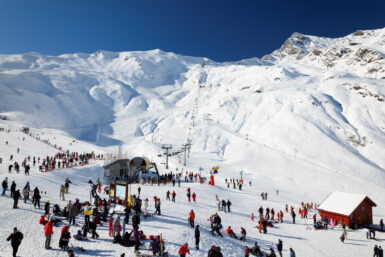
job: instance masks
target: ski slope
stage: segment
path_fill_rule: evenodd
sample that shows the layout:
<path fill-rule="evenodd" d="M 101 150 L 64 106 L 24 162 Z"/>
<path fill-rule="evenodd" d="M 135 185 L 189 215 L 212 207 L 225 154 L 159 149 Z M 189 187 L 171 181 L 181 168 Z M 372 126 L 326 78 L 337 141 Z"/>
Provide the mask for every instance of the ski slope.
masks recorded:
<path fill-rule="evenodd" d="M 256 217 L 259 206 L 283 210 L 286 203 L 298 209 L 302 201 L 319 203 L 333 190 L 365 192 L 379 205 L 374 210 L 374 222 L 378 223 L 379 219 L 385 215 L 385 204 L 382 196 L 384 188 L 336 173 L 310 161 L 295 158 L 262 146 L 257 153 L 247 152 L 237 154 L 251 155 L 258 154 L 260 161 L 254 158 L 242 163 L 233 164 L 226 161 L 211 160 L 192 152 L 187 170 L 197 172 L 200 165 L 204 167 L 203 175 L 207 175 L 207 169 L 215 164 L 220 166 L 220 172 L 215 178 L 217 184 L 214 188 L 206 184 L 182 183 L 180 187 L 149 185 L 142 186 L 141 197 L 150 199 L 150 211 L 155 212 L 152 198 L 156 195 L 162 199 L 162 215 L 142 220 L 140 227 L 146 235 L 162 233 L 166 243 L 166 250 L 175 257 L 180 246 L 185 242 L 194 247 L 194 231 L 187 226 L 187 214 L 192 208 L 196 214 L 196 224 L 201 224 L 201 250 L 191 250 L 191 256 L 204 256 L 213 244 L 221 247 L 224 256 L 242 256 L 245 245 L 252 246 L 256 240 L 265 252 L 271 247 L 275 248 L 278 238 L 284 241 L 284 256 L 288 256 L 288 248 L 293 248 L 298 256 L 365 256 L 371 253 L 374 245 L 383 242 L 385 235 L 377 233 L 378 241 L 366 240 L 365 230 L 348 231 L 348 239 L 344 244 L 339 241 L 341 228 L 325 231 L 311 229 L 311 212 L 308 219 L 302 219 L 297 216 L 297 224 L 293 225 L 288 213 L 284 213 L 284 222 L 269 229 L 267 234 L 258 234 L 257 222 L 249 220 L 252 212 Z M 9 161 L 6 157 L 0 167 L 0 181 L 8 175 L 10 181 L 15 180 L 19 189 L 29 180 L 32 189 L 36 186 L 45 192 L 42 196 L 42 204 L 49 199 L 51 204 L 58 203 L 63 207 L 68 202 L 59 200 L 59 188 L 67 177 L 72 181 L 66 200 L 73 200 L 79 197 L 82 201 L 89 200 L 89 179 L 95 180 L 103 176 L 102 162 L 97 162 L 85 167 L 58 170 L 46 173 L 40 173 L 32 166 L 31 176 L 6 172 Z M 57 250 L 61 227 L 55 227 L 52 242 L 53 250 L 45 250 L 43 228 L 38 222 L 43 210 L 34 209 L 30 203 L 25 204 L 20 199 L 19 204 L 20 209 L 12 209 L 13 201 L 8 197 L 1 197 L 0 216 L 2 223 L 1 237 L 5 239 L 16 225 L 25 236 L 19 251 L 19 256 L 66 256 L 65 252 Z M 71 240 L 71 244 L 85 248 L 86 253 L 76 252 L 76 256 L 118 256 L 124 252 L 128 256 L 135 256 L 132 248 L 126 248 L 112 243 L 112 238 L 108 238 L 108 228 L 106 223 L 97 229 L 101 239 L 92 239 L 86 242 Z M 1 141 L 8 140 L 10 145 L 0 144 L 1 156 L 9 156 L 16 151 L 15 146 L 20 147 L 20 155 L 14 157 L 22 159 L 22 154 L 33 156 L 38 153 L 55 154 L 55 149 L 32 138 L 21 139 L 25 134 L 18 132 L 0 132 Z M 240 226 L 244 227 L 248 233 L 246 243 L 230 238 L 222 231 L 224 238 L 214 237 L 209 233 L 210 227 L 207 218 L 217 211 L 221 217 L 224 228 L 231 226 L 236 234 L 240 235 Z M 241 191 L 226 187 L 224 178 L 239 178 L 240 167 L 245 170 L 244 178 L 246 183 Z M 218 212 L 215 200 L 216 194 L 221 199 L 229 199 L 233 204 L 231 213 Z M 11 255 L 11 248 L 8 242 L 0 240 L 0 252 L 5 256 Z M 73 147 L 73 151 L 92 150 L 87 142 L 78 141 Z M 186 191 L 187 187 L 197 194 L 197 204 L 187 202 Z M 48 134 L 44 134 L 49 141 L 56 139 L 61 143 L 72 141 L 70 137 L 60 140 L 63 135 Z M 167 190 L 176 191 L 176 203 L 164 200 Z M 260 197 L 260 192 L 268 192 L 268 201 L 262 201 Z M 69 228 L 72 235 L 81 227 L 79 226 Z M 137 186 L 133 185 L 130 189 L 132 193 L 137 193 Z M 85 218 L 81 215 L 76 220 L 81 224 Z M 96 146 L 93 150 L 97 153 L 100 148 Z M 184 166 L 173 164 L 180 169 Z M 252 186 L 248 186 L 248 181 L 252 181 Z M 161 172 L 165 171 L 162 165 Z M 278 196 L 275 190 L 279 190 Z"/>

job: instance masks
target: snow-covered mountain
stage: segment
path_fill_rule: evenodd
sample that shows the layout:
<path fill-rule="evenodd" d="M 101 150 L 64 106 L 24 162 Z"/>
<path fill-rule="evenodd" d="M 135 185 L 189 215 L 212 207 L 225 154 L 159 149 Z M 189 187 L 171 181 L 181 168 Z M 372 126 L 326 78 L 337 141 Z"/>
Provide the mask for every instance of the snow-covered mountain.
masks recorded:
<path fill-rule="evenodd" d="M 0 114 L 21 124 L 37 128 L 51 128 L 64 131 L 76 138 L 88 140 L 102 146 L 114 146 L 120 142 L 153 145 L 152 154 L 156 154 L 158 150 L 156 143 L 169 143 L 181 146 L 189 138 L 192 142 L 192 151 L 215 159 L 228 161 L 251 170 L 268 159 L 263 153 L 270 151 L 316 164 L 323 169 L 339 172 L 380 185 L 385 183 L 385 63 L 385 29 L 365 31 L 357 31 L 343 38 L 330 39 L 294 33 L 279 49 L 261 59 L 255 58 L 234 62 L 218 63 L 206 58 L 188 57 L 159 50 L 117 53 L 101 51 L 91 54 L 66 54 L 58 56 L 47 56 L 36 53 L 0 56 Z M 288 171 L 294 170 L 296 166 L 289 166 Z"/>

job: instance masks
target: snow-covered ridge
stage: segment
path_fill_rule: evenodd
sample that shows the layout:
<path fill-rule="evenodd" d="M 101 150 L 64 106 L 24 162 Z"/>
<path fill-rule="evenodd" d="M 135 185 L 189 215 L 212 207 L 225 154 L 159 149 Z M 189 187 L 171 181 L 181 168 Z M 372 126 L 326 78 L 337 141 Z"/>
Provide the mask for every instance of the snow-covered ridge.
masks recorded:
<path fill-rule="evenodd" d="M 372 180 L 377 184 L 384 184 L 385 152 L 385 67 L 385 29 L 367 31 L 357 31 L 343 38 L 329 39 L 295 33 L 277 50 L 261 59 L 253 58 L 236 62 L 218 63 L 205 58 L 184 56 L 159 50 L 117 53 L 104 51 L 88 54 L 81 53 L 47 56 L 37 53 L 0 56 L 0 114 L 27 126 L 62 130 L 77 138 L 87 140 L 102 146 L 113 146 L 121 142 L 169 143 L 179 145 L 191 138 L 194 151 L 219 159 L 242 163 L 245 158 L 257 159 L 262 149 L 312 162 L 327 170 L 338 171 L 361 179 Z"/>

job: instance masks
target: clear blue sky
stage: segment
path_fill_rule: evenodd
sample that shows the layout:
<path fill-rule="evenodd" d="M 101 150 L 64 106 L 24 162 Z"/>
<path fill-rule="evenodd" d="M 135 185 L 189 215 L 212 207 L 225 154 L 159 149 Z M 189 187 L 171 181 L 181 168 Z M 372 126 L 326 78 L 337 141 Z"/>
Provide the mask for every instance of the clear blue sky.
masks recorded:
<path fill-rule="evenodd" d="M 147 50 L 157 48 L 186 55 L 207 57 L 217 61 L 237 60 L 256 56 L 260 57 L 276 49 L 294 32 L 331 37 L 339 37 L 350 33 L 358 29 L 372 29 L 385 27 L 385 0 L 368 0 L 364 1 L 350 0 L 297 1 L 259 0 L 250 1 L 236 0 L 232 1 L 220 0 L 140 0 L 133 1 L 102 0 L 1 0 L 0 4 L 0 54 L 24 53 L 33 51 L 53 55 L 58 55 L 63 53 L 82 52 L 90 53 L 98 50 L 121 51 Z"/>

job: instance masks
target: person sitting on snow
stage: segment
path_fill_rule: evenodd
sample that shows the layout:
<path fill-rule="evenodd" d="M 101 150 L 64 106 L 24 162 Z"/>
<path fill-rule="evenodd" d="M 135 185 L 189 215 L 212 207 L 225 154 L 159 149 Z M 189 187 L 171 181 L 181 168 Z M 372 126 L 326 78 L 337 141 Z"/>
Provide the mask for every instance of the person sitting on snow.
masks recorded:
<path fill-rule="evenodd" d="M 229 236 L 233 238 L 238 239 L 237 237 L 231 228 L 231 226 L 229 226 L 226 231 L 226 232 Z"/>
<path fill-rule="evenodd" d="M 261 255 L 261 251 L 259 245 L 258 247 L 258 242 L 256 241 L 253 248 L 251 250 L 252 255 L 259 256 Z"/>
<path fill-rule="evenodd" d="M 49 219 L 53 224 L 54 225 L 56 226 L 60 221 L 61 223 L 61 220 L 57 218 L 55 214 L 53 212 L 49 217 Z"/>
<path fill-rule="evenodd" d="M 61 210 L 59 205 L 57 204 L 55 204 L 53 208 L 53 213 L 56 215 L 61 215 Z"/>
<path fill-rule="evenodd" d="M 74 236 L 75 239 L 81 241 L 85 240 L 87 239 L 83 237 L 81 230 L 78 230 L 77 235 Z"/>
<path fill-rule="evenodd" d="M 116 233 L 114 237 L 113 243 L 122 244 L 123 244 L 123 240 L 122 236 L 121 236 L 119 231 L 117 232 Z"/>
<path fill-rule="evenodd" d="M 39 220 L 39 224 L 44 225 L 48 222 L 45 218 L 45 216 L 43 215 L 41 215 Z"/>

